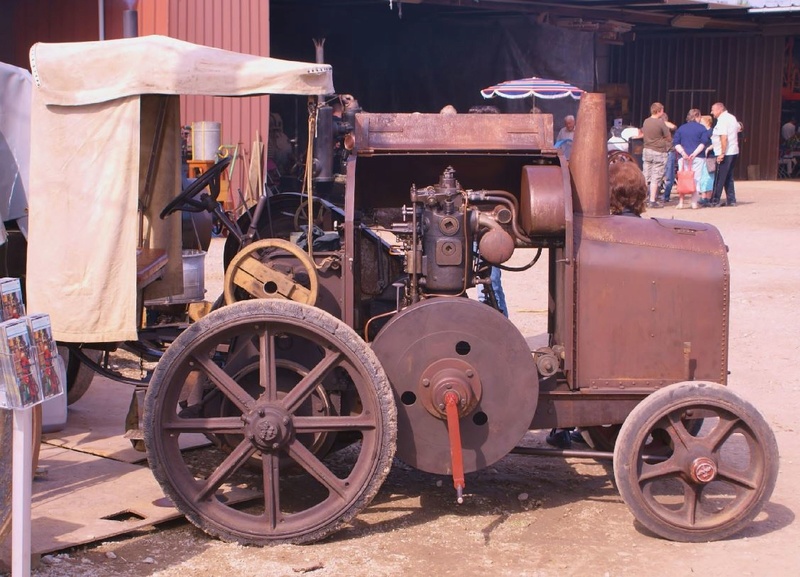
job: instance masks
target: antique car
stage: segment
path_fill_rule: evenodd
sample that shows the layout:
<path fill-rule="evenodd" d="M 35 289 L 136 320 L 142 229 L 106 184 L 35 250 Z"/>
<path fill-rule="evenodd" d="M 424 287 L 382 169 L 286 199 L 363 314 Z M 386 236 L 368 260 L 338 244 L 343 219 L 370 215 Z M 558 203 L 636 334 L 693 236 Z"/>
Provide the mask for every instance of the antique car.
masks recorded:
<path fill-rule="evenodd" d="M 580 426 L 592 437 L 598 450 L 585 455 L 613 459 L 615 483 L 636 519 L 660 537 L 680 541 L 709 541 L 732 535 L 752 521 L 772 494 L 779 467 L 774 435 L 757 409 L 728 389 L 729 269 L 726 247 L 717 228 L 703 223 L 610 215 L 604 97 L 584 94 L 570 163 L 554 147 L 551 115 L 461 115 L 354 113 L 349 122 L 342 199 L 314 190 L 268 196 L 235 221 L 204 188 L 224 166 L 178 195 L 175 138 L 157 136 L 177 128 L 177 92 L 210 93 L 239 85 L 236 73 L 221 85 L 203 76 L 216 53 L 192 60 L 192 50 L 170 61 L 176 47 L 159 38 L 158 57 L 172 71 L 198 66 L 185 85 L 154 88 L 120 70 L 108 90 L 90 73 L 82 90 L 57 90 L 60 69 L 55 53 L 99 69 L 108 52 L 41 46 L 34 51 L 34 138 L 46 128 L 47 138 L 33 147 L 28 296 L 31 305 L 51 312 L 57 339 L 73 343 L 135 341 L 141 330 L 141 291 L 153 298 L 180 289 L 170 265 L 181 249 L 176 210 L 213 212 L 232 232 L 226 241 L 224 295 L 215 309 L 184 328 L 164 351 L 148 385 L 140 417 L 149 464 L 167 496 L 193 524 L 222 539 L 253 545 L 314 542 L 336 531 L 366 507 L 382 486 L 395 457 L 420 471 L 452 477 L 457 502 L 467 498 L 465 475 L 490 466 L 512 452 L 548 452 L 517 446 L 529 430 Z M 525 335 L 497 309 L 470 298 L 470 289 L 481 284 L 491 296 L 490 269 L 495 266 L 517 275 L 536 265 L 547 269 L 547 343 L 532 350 Z M 330 147 L 332 111 L 321 101 L 310 108 L 309 133 L 320 152 Z M 294 93 L 331 94 L 329 68 L 306 69 Z M 137 283 L 136 249 L 164 251 L 164 268 Z M 47 241 L 80 213 L 83 225 L 68 232 L 69 263 Z M 97 183 L 66 186 L 65 170 L 89 160 Z M 149 62 L 146 44 L 118 45 L 133 62 Z M 517 250 L 530 255 L 523 267 L 507 264 Z M 86 141 L 80 160 L 74 156 L 77 130 Z M 309 183 L 315 176 L 314 151 L 306 163 Z M 241 89 L 244 94 L 273 90 L 260 85 Z"/>

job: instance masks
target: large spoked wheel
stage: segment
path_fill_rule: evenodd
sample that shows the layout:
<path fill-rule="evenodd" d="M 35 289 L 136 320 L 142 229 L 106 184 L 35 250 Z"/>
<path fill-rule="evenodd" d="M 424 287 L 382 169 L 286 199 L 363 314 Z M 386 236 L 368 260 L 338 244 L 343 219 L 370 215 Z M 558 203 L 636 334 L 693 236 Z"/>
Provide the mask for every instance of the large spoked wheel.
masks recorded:
<path fill-rule="evenodd" d="M 312 224 L 317 227 L 324 228 L 326 221 L 332 221 L 332 212 L 328 206 L 324 203 L 317 201 L 312 219 Z M 295 212 L 293 221 L 295 231 L 300 231 L 302 225 L 308 225 L 309 217 L 308 211 L 309 203 L 308 199 L 304 199 Z"/>
<path fill-rule="evenodd" d="M 220 193 L 220 178 L 223 171 L 232 161 L 232 157 L 227 157 L 220 160 L 206 171 L 190 184 L 175 198 L 167 204 L 160 214 L 160 218 L 164 219 L 167 216 L 178 210 L 189 212 L 201 212 L 210 208 L 206 203 L 193 198 L 208 186 L 211 193 L 210 199 L 215 203 Z"/>
<path fill-rule="evenodd" d="M 71 405 L 81 399 L 89 389 L 95 373 L 90 367 L 81 362 L 76 355 L 72 354 L 67 346 L 58 346 L 58 352 L 65 361 L 67 381 L 67 404 Z M 95 350 L 85 349 L 82 352 L 93 361 L 99 362 L 103 352 Z"/>
<path fill-rule="evenodd" d="M 229 541 L 255 545 L 314 542 L 335 531 L 370 503 L 389 471 L 396 446 L 396 411 L 387 378 L 372 350 L 347 325 L 321 310 L 289 301 L 251 299 L 210 313 L 182 333 L 165 353 L 154 373 L 145 402 L 144 433 L 151 468 L 165 493 L 191 522 L 210 534 Z M 213 446 L 182 453 L 181 437 L 194 433 L 226 439 L 227 451 Z M 352 445 L 323 457 L 319 450 L 320 438 L 332 435 L 351 439 Z M 323 389 L 331 405 L 318 412 Z M 253 461 L 260 461 L 260 469 L 253 472 Z"/>
<path fill-rule="evenodd" d="M 310 305 L 315 303 L 318 295 L 319 281 L 314 263 L 304 251 L 291 242 L 279 239 L 264 239 L 253 243 L 241 250 L 230 262 L 225 273 L 223 289 L 224 301 L 228 304 L 251 298 L 262 299 L 286 299 Z"/>
<path fill-rule="evenodd" d="M 698 542 L 718 540 L 734 534 L 750 523 L 770 497 L 775 485 L 778 471 L 778 450 L 774 435 L 761 414 L 750 404 L 723 386 L 704 382 L 686 382 L 673 385 L 650 395 L 634 409 L 623 424 L 616 442 L 614 454 L 614 472 L 618 489 L 637 520 L 659 536 L 675 541 Z M 703 419 L 703 427 L 694 434 L 690 430 L 695 419 Z"/>

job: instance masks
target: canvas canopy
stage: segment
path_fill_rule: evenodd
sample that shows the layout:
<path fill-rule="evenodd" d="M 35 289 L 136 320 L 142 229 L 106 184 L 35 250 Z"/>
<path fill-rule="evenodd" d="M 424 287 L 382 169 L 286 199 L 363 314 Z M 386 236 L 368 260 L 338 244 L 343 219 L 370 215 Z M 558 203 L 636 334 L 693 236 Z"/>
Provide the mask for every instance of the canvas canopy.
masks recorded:
<path fill-rule="evenodd" d="M 162 278 L 146 287 L 144 299 L 180 294 L 183 290 L 180 213 L 161 220 L 158 213 L 181 190 L 179 94 L 242 96 L 282 93 L 308 95 L 333 93 L 332 72 L 329 65 L 286 61 L 230 52 L 158 36 L 84 43 L 35 44 L 30 53 L 34 84 L 31 113 L 30 217 L 27 274 L 28 311 L 50 313 L 55 339 L 67 342 L 113 342 L 138 339 L 136 260 L 138 247 L 166 250 L 170 260 Z"/>

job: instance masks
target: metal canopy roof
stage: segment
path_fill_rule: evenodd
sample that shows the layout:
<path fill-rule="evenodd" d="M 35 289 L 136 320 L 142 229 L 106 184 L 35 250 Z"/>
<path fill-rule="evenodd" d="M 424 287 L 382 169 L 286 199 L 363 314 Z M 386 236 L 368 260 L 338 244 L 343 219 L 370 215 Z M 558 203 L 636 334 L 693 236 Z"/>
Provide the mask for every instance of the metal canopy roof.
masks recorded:
<path fill-rule="evenodd" d="M 597 32 L 601 38 L 613 43 L 632 39 L 632 34 L 667 34 L 691 31 L 697 33 L 788 35 L 800 34 L 800 0 L 717 0 L 713 2 L 703 2 L 695 0 L 271 0 L 272 5 L 276 7 L 286 3 L 341 7 L 343 11 L 374 6 L 381 2 L 401 15 L 402 8 L 420 4 L 450 9 L 460 14 L 526 14 L 535 16 L 541 22 L 563 27 Z"/>

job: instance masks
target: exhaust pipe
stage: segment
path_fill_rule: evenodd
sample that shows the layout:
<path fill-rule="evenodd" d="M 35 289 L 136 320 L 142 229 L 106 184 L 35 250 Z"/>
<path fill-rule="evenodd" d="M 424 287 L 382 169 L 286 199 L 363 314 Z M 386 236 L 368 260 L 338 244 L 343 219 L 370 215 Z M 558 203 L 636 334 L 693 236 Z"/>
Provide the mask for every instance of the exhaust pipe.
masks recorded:
<path fill-rule="evenodd" d="M 588 216 L 604 216 L 609 214 L 610 210 L 606 131 L 606 118 L 605 95 L 601 93 L 584 93 L 580 101 L 569 167 L 572 183 L 574 212 Z"/>
<path fill-rule="evenodd" d="M 135 10 L 123 10 L 123 38 L 134 38 L 138 36 L 138 12 Z"/>

